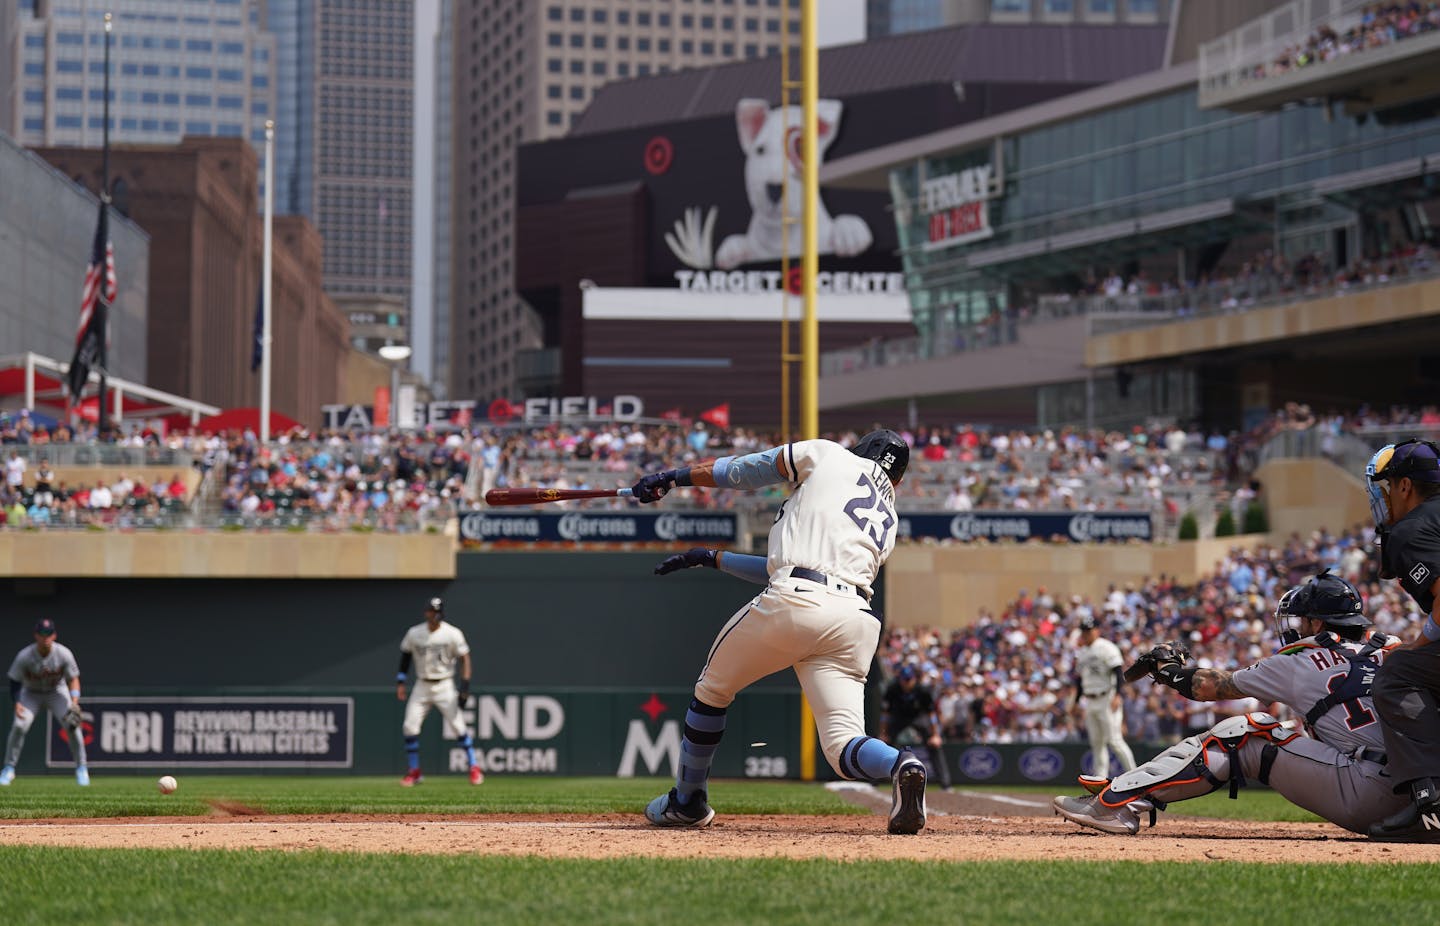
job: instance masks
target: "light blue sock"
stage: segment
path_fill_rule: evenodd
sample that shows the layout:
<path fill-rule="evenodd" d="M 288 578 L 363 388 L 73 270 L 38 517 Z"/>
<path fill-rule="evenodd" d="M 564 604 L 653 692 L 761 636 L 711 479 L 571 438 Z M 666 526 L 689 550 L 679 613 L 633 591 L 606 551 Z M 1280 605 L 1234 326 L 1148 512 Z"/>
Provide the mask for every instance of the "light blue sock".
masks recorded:
<path fill-rule="evenodd" d="M 859 736 L 850 740 L 841 751 L 839 765 L 841 774 L 847 778 L 859 780 L 873 780 L 888 779 L 891 775 L 900 755 L 899 751 L 880 740 L 866 736 Z"/>
<path fill-rule="evenodd" d="M 676 792 L 682 804 L 688 803 L 694 793 L 705 789 L 714 754 L 723 735 L 726 721 L 726 709 L 710 707 L 693 698 L 686 715 L 684 732 L 681 748 L 680 767 L 677 773 Z"/>
<path fill-rule="evenodd" d="M 418 769 L 420 764 L 419 757 L 419 736 L 407 736 L 405 739 L 405 749 L 408 768 L 412 770 Z"/>
<path fill-rule="evenodd" d="M 468 732 L 459 742 L 460 746 L 465 749 L 468 759 L 468 764 L 471 768 L 477 765 L 475 752 L 473 744 L 473 738 Z"/>

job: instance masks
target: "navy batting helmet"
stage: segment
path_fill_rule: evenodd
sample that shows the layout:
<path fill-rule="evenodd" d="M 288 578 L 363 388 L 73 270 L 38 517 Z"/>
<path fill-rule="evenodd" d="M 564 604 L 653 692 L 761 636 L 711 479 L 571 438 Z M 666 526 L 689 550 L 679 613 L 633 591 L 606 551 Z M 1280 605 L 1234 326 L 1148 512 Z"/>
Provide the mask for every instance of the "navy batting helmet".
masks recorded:
<path fill-rule="evenodd" d="M 904 475 L 908 462 L 910 453 L 909 446 L 901 436 L 895 432 L 887 429 L 883 429 L 870 432 L 860 439 L 850 451 L 856 455 L 876 462 L 887 475 L 893 485 L 898 485 Z"/>
<path fill-rule="evenodd" d="M 1322 621 L 1327 627 L 1348 628 L 1360 628 L 1371 625 L 1371 621 L 1363 615 L 1363 603 L 1359 592 L 1350 582 L 1339 576 L 1331 574 L 1327 569 L 1301 585 L 1287 591 L 1278 601 L 1275 618 L 1282 645 L 1293 643 L 1300 638 L 1298 619 L 1305 618 Z"/>

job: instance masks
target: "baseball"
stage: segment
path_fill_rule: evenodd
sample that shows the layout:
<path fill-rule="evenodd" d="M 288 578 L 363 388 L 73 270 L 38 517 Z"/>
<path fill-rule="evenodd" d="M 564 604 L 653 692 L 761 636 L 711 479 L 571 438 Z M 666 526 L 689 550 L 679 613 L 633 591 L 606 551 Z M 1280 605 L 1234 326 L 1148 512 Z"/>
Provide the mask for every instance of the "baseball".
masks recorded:
<path fill-rule="evenodd" d="M 159 791 L 163 794 L 169 794 L 174 792 L 178 787 L 178 781 L 172 776 L 167 775 L 159 778 L 157 784 Z"/>

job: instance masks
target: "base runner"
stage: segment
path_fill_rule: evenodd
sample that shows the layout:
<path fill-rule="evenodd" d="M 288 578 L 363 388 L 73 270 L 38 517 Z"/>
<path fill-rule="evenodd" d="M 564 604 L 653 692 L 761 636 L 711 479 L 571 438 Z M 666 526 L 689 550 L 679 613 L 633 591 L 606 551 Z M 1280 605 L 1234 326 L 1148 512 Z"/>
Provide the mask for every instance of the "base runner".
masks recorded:
<path fill-rule="evenodd" d="M 1263 711 L 1227 718 L 1204 733 L 1187 738 L 1150 761 L 1111 780 L 1083 775 L 1080 782 L 1089 796 L 1054 798 L 1055 811 L 1073 822 L 1105 832 L 1134 835 L 1139 829 L 1140 815 L 1171 802 L 1200 797 L 1228 784 L 1232 798 L 1248 780 L 1265 784 L 1296 804 L 1352 832 L 1364 833 L 1370 825 L 1404 806 L 1409 797 L 1394 794 L 1392 779 L 1384 773 L 1387 758 L 1370 691 L 1379 664 L 1400 640 L 1368 631 L 1358 591 L 1345 579 L 1324 572 L 1281 596 L 1275 618 L 1283 648 L 1277 654 L 1234 672 L 1211 668 L 1185 668 L 1177 644 L 1162 644 L 1140 659 L 1149 663 L 1153 678 L 1195 701 L 1213 701 L 1253 697 L 1264 703 L 1282 702 L 1303 717 L 1313 737 L 1304 737 Z"/>
<path fill-rule="evenodd" d="M 914 834 L 925 825 L 925 767 L 917 757 L 864 734 L 864 684 L 878 642 L 882 623 L 870 606 L 873 582 L 895 544 L 894 486 L 900 482 L 908 462 L 910 448 L 896 432 L 883 430 L 869 433 L 850 450 L 829 440 L 810 440 L 643 477 L 632 490 L 637 501 L 656 502 L 677 485 L 749 490 L 788 482 L 796 488 L 782 506 L 769 536 L 768 558 L 699 548 L 670 557 L 655 568 L 658 575 L 698 565 L 717 568 L 766 587 L 724 625 L 710 650 L 686 715 L 676 787 L 651 801 L 644 814 L 655 826 L 708 827 L 715 815 L 708 803 L 707 783 L 712 760 L 725 729 L 727 710 L 739 690 L 774 672 L 792 667 L 813 710 L 822 748 L 833 769 L 844 779 L 890 779 L 893 793 L 888 828 L 891 833 Z"/>

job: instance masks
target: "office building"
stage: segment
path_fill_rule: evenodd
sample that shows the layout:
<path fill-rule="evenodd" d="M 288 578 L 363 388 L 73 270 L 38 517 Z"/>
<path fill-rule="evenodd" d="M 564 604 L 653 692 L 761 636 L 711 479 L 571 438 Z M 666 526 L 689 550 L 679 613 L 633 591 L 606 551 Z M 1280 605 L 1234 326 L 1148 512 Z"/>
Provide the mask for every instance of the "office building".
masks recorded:
<path fill-rule="evenodd" d="M 1172 0 L 867 0 L 867 33 L 870 38 L 976 23 L 1020 24 L 1151 25 L 1168 21 Z"/>

